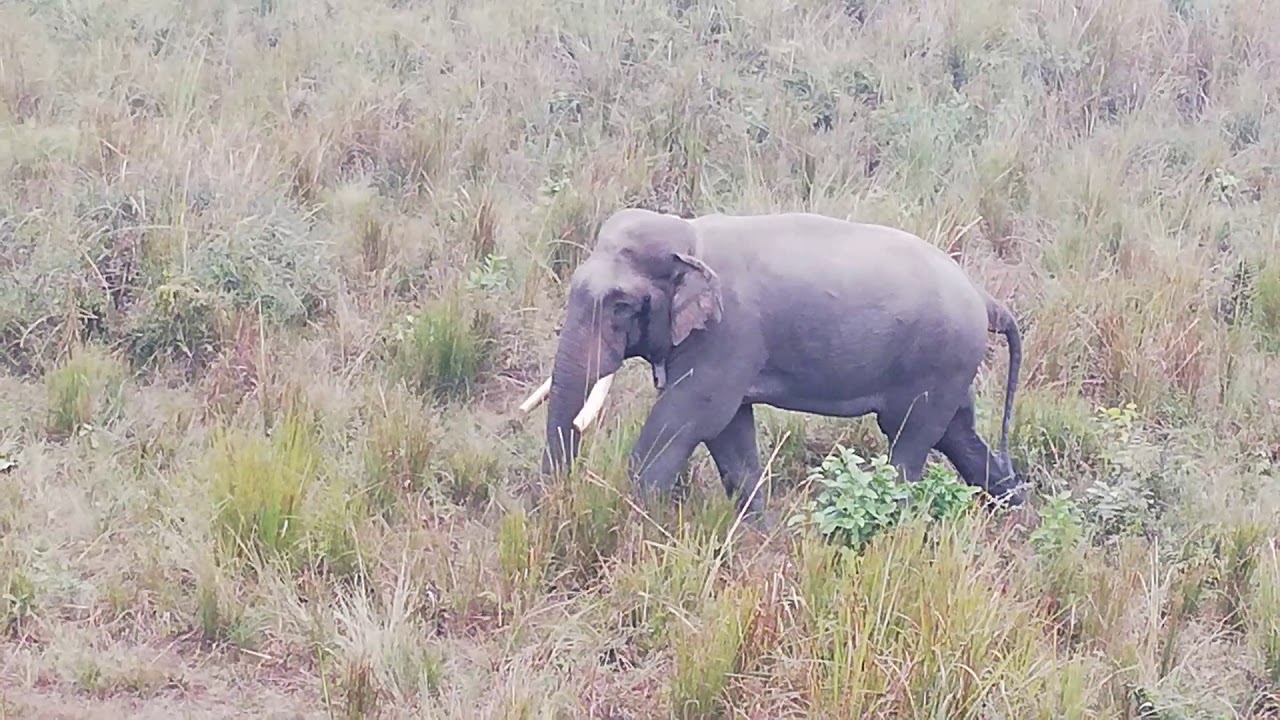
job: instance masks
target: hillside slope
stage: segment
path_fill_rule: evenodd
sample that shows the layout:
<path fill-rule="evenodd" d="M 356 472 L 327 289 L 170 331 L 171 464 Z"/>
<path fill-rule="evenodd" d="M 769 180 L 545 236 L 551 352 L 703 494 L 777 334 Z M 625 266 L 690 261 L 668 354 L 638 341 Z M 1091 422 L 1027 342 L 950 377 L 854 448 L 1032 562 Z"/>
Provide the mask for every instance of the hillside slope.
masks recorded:
<path fill-rule="evenodd" d="M 517 2 L 510 0 L 21 1 L 0 4 L 0 511 L 0 717 L 192 716 L 1145 718 L 1280 717 L 1280 350 L 1280 119 L 1280 8 L 1263 0 L 954 0 Z M 627 205 L 681 213 L 805 210 L 904 227 L 945 248 L 1019 316 L 1026 345 L 1012 450 L 1036 487 L 1032 513 L 901 523 L 853 554 L 783 522 L 765 537 L 737 526 L 706 451 L 696 453 L 684 509 L 649 516 L 631 504 L 625 456 L 653 396 L 647 368 L 626 366 L 581 474 L 560 485 L 537 477 L 543 410 L 521 419 L 514 408 L 549 372 L 566 280 L 607 214 Z M 807 479 L 837 443 L 869 458 L 885 450 L 875 425 L 763 411 L 760 446 L 772 474 L 770 506 L 788 519 L 816 489 Z M 984 437 L 998 431 L 1006 352 L 994 335 L 978 389 Z"/>

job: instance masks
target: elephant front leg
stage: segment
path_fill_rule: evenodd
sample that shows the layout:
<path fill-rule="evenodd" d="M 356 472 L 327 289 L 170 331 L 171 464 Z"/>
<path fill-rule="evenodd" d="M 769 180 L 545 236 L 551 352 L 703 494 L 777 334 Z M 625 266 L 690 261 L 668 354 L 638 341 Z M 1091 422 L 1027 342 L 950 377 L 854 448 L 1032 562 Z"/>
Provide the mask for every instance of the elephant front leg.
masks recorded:
<path fill-rule="evenodd" d="M 674 487 L 680 471 L 684 469 L 696 446 L 700 440 L 688 423 L 670 423 L 658 418 L 667 416 L 652 412 L 643 427 L 630 456 L 630 470 L 633 481 L 642 497 L 647 500 L 653 500 L 655 495 L 669 493 Z"/>
<path fill-rule="evenodd" d="M 680 471 L 684 469 L 697 444 L 719 436 L 734 417 L 741 403 L 741 394 L 725 394 L 722 389 L 694 383 L 691 377 L 684 377 L 680 383 L 667 387 L 655 403 L 641 431 L 631 454 L 631 472 L 633 480 L 642 495 L 667 494 L 673 489 Z"/>
<path fill-rule="evenodd" d="M 727 495 L 735 500 L 739 512 L 743 512 L 749 522 L 757 525 L 760 521 L 764 506 L 763 487 L 759 486 L 763 475 L 757 442 L 753 406 L 748 404 L 742 404 L 730 422 L 718 436 L 707 441 L 707 447 L 720 474 Z"/>

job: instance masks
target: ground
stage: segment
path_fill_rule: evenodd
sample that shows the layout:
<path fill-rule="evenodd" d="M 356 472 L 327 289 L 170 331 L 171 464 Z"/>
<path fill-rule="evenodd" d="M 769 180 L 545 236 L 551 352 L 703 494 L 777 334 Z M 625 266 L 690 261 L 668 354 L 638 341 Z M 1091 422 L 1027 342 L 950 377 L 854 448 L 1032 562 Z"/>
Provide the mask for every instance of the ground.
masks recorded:
<path fill-rule="evenodd" d="M 1280 718 L 1280 269 L 1278 235 L 1280 13 L 1266 0 L 944 0 L 551 2 L 24 0 L 0 4 L 0 483 L 0 717 L 679 717 Z M 515 408 L 549 373 L 569 272 L 589 251 L 600 221 L 627 205 L 682 214 L 806 210 L 903 227 L 942 247 L 1018 316 L 1025 342 L 1011 451 L 1034 487 L 1029 507 L 1013 514 L 938 500 L 943 517 L 884 520 L 891 489 L 868 467 L 886 448 L 874 424 L 761 410 L 760 444 L 777 521 L 765 534 L 736 523 L 705 450 L 695 455 L 683 505 L 641 509 L 628 490 L 625 455 L 654 396 L 647 367 L 626 365 L 575 476 L 550 482 L 537 474 L 544 409 L 522 416 Z M 1006 347 L 995 334 L 976 386 L 983 436 L 997 440 Z M 929 488 L 947 489 L 949 465 L 935 457 Z"/>

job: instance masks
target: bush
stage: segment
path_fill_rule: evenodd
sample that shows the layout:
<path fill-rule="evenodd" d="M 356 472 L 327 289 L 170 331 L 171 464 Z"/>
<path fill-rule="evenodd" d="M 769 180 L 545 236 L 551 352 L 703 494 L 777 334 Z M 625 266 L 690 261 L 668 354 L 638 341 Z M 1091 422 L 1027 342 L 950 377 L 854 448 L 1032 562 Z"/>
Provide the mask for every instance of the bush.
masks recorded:
<path fill-rule="evenodd" d="M 1040 511 L 1041 525 L 1031 533 L 1029 540 L 1032 547 L 1036 552 L 1051 558 L 1077 546 L 1084 536 L 1082 513 L 1073 499 L 1070 491 L 1063 492 L 1049 497 Z"/>
<path fill-rule="evenodd" d="M 936 465 L 930 467 L 920 481 L 912 484 L 899 482 L 897 471 L 883 453 L 872 459 L 870 471 L 863 468 L 864 459 L 851 450 L 838 445 L 809 476 L 809 480 L 824 486 L 817 498 L 808 504 L 808 517 L 803 513 L 792 517 L 790 523 L 796 525 L 809 521 L 816 525 L 818 532 L 827 539 L 859 551 L 876 536 L 911 515 L 920 511 L 936 520 L 958 517 L 972 506 L 972 498 L 980 489 L 958 481 L 955 475 Z"/>
<path fill-rule="evenodd" d="M 136 367 L 144 367 L 159 361 L 188 360 L 202 365 L 217 354 L 221 347 L 229 310 L 224 298 L 201 287 L 189 278 L 178 278 L 150 289 L 137 303 L 124 330 L 129 353 Z"/>
<path fill-rule="evenodd" d="M 281 323 L 297 323 L 312 319 L 321 312 L 336 290 L 336 261 L 328 243 L 318 238 L 301 217 L 279 208 L 270 208 L 264 213 L 245 218 L 226 231 L 213 235 L 193 251 L 191 261 L 193 279 L 201 288 L 222 295 L 231 307 L 238 309 L 258 308 L 265 316 Z"/>

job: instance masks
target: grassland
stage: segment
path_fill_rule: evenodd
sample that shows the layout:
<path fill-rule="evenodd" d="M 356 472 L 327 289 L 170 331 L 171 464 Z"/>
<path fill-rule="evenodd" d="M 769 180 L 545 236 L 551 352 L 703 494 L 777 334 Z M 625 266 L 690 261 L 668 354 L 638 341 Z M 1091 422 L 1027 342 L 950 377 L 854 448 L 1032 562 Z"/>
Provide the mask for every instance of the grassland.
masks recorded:
<path fill-rule="evenodd" d="M 709 717 L 1280 718 L 1280 133 L 1280 7 L 1269 0 L 799 0 L 619 0 L 615 2 L 17 0 L 0 4 L 0 717 Z M 652 518 L 630 503 L 623 461 L 652 396 L 647 368 L 627 366 L 581 473 L 554 485 L 537 477 L 542 412 L 522 420 L 513 408 L 548 372 L 567 273 L 584 255 L 602 218 L 628 204 L 676 212 L 808 210 L 907 227 L 946 249 L 1019 315 L 1027 347 L 1012 449 L 1036 487 L 1033 513 L 902 523 L 854 554 L 785 524 L 763 537 L 736 526 L 705 450 L 695 455 L 685 504 Z M 839 442 L 868 458 L 884 449 L 873 424 L 766 412 L 760 442 L 771 472 L 770 505 L 788 514 L 813 492 L 807 476 Z M 978 387 L 986 437 L 998 428 L 1005 349 L 995 336 Z"/>

